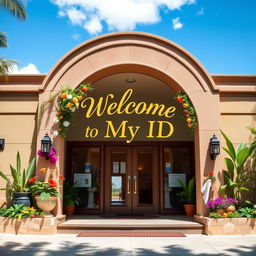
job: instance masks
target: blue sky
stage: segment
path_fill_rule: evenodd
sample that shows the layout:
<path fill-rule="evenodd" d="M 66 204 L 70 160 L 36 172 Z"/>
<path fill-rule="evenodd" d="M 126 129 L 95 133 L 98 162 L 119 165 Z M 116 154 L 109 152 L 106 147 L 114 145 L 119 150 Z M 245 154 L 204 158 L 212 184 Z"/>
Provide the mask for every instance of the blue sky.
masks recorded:
<path fill-rule="evenodd" d="M 47 73 L 60 58 L 75 46 L 86 40 L 95 36 L 115 31 L 123 31 L 127 30 L 140 31 L 156 34 L 171 40 L 180 45 L 194 55 L 211 74 L 256 74 L 256 0 L 27 0 L 26 8 L 28 16 L 26 22 L 21 22 L 2 10 L 0 16 L 1 31 L 6 32 L 9 38 L 9 48 L 0 50 L 0 55 L 12 59 L 19 60 L 20 66 L 15 68 L 15 73 Z"/>

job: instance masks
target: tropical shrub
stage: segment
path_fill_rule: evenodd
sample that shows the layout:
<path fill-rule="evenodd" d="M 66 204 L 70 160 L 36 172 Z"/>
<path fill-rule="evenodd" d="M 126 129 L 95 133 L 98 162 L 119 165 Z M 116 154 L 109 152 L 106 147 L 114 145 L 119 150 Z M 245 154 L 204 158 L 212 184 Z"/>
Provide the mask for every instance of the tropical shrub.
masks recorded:
<path fill-rule="evenodd" d="M 0 208 L 0 216 L 5 217 L 22 219 L 23 218 L 45 217 L 45 213 L 42 211 L 33 207 L 29 207 L 25 206 L 22 204 L 15 204 L 8 208 Z"/>
<path fill-rule="evenodd" d="M 14 191 L 15 192 L 25 192 L 29 191 L 29 184 L 28 182 L 32 175 L 33 175 L 35 167 L 35 159 L 34 157 L 30 164 L 28 168 L 22 170 L 21 164 L 21 160 L 19 151 L 17 152 L 16 161 L 16 168 L 15 168 L 11 165 L 10 165 L 12 180 L 11 180 L 1 171 L 0 170 L 0 175 L 7 183 L 7 188 L 2 188 L 1 190 L 7 190 L 10 195 L 12 195 Z"/>
<path fill-rule="evenodd" d="M 184 202 L 186 204 L 194 204 L 196 200 L 195 187 L 195 177 L 194 177 L 190 179 L 187 185 L 182 181 L 183 180 L 177 179 L 177 180 L 179 183 L 183 190 L 183 191 L 177 194 L 177 195 L 181 197 L 181 202 Z"/>
<path fill-rule="evenodd" d="M 243 167 L 247 159 L 251 156 L 254 151 L 256 147 L 256 142 L 249 146 L 245 143 L 240 144 L 236 151 L 233 144 L 229 139 L 225 133 L 222 130 L 221 132 L 226 142 L 227 146 L 222 148 L 228 153 L 229 157 L 224 159 L 227 169 L 223 171 L 224 179 L 224 185 L 220 187 L 222 194 L 230 197 L 234 197 L 238 200 L 241 200 L 241 191 L 250 191 L 247 185 L 250 180 L 250 171 L 243 170 Z"/>

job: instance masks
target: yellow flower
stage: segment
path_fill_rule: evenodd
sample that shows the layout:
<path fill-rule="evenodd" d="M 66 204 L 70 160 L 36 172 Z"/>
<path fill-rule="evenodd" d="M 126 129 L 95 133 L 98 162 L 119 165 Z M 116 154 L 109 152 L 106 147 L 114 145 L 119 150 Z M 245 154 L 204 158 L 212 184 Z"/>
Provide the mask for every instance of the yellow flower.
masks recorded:
<path fill-rule="evenodd" d="M 28 210 L 31 211 L 35 211 L 35 208 L 33 207 L 28 207 Z"/>
<path fill-rule="evenodd" d="M 73 105 L 73 103 L 69 102 L 66 106 L 69 108 L 71 108 Z"/>
<path fill-rule="evenodd" d="M 46 168 L 41 168 L 39 172 L 41 173 L 45 173 L 46 172 Z"/>
<path fill-rule="evenodd" d="M 75 97 L 75 99 L 74 97 L 72 101 L 74 101 L 72 102 L 76 104 L 78 101 L 79 100 Z"/>
<path fill-rule="evenodd" d="M 26 214 L 29 213 L 29 212 L 30 211 L 26 210 L 21 211 Z"/>

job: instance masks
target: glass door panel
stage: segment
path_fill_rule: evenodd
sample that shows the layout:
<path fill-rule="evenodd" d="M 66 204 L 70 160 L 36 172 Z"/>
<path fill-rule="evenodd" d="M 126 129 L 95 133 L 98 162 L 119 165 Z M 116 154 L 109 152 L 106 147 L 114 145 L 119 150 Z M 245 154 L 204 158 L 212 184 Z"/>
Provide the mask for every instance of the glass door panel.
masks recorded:
<path fill-rule="evenodd" d="M 180 200 L 180 196 L 177 195 L 182 191 L 182 189 L 177 181 L 179 179 L 186 183 L 190 177 L 189 178 L 191 168 L 190 163 L 191 159 L 190 158 L 190 151 L 189 147 L 174 146 L 172 147 L 164 147 L 164 177 L 164 209 L 172 209 L 183 208 L 183 204 Z"/>

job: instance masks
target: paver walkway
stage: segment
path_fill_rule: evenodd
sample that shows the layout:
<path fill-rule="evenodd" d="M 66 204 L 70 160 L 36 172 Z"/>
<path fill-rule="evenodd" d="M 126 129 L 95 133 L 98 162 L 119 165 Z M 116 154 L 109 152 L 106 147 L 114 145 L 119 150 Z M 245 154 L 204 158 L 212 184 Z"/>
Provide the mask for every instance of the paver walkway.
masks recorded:
<path fill-rule="evenodd" d="M 256 256 L 256 235 L 240 236 L 219 236 L 187 235 L 187 237 L 176 238 L 162 237 L 110 237 L 76 237 L 76 235 L 66 235 L 44 236 L 18 235 L 0 235 L 0 256 L 7 256 L 11 255 L 28 256 L 71 256 L 75 255 L 116 256 L 164 256 L 170 255 L 195 256 L 193 255 L 208 256 L 216 255 L 221 256 Z"/>

